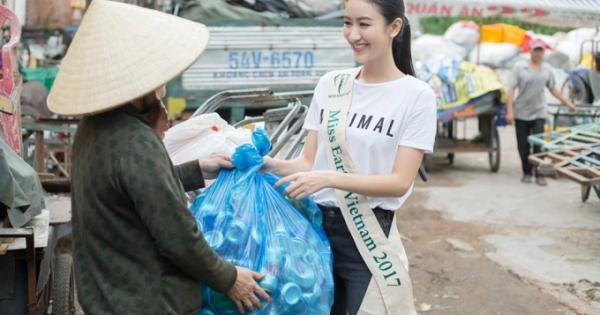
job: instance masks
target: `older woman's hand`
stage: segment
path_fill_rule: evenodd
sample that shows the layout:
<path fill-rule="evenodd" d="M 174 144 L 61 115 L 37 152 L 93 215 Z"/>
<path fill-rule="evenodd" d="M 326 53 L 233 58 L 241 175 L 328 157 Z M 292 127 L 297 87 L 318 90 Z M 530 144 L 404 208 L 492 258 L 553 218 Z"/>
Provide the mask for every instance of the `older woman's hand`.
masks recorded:
<path fill-rule="evenodd" d="M 215 179 L 218 175 L 221 169 L 225 168 L 226 169 L 231 169 L 234 167 L 229 156 L 224 155 L 220 154 L 215 154 L 205 159 L 199 160 L 199 163 L 204 179 Z"/>

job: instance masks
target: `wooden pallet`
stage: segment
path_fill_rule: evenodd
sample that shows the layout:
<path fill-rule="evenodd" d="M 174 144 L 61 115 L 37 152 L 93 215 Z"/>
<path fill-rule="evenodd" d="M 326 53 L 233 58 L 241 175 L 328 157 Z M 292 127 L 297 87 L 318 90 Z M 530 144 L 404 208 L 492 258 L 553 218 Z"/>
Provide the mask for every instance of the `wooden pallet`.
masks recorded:
<path fill-rule="evenodd" d="M 583 186 L 592 187 L 590 186 L 600 185 L 600 167 L 589 167 L 585 168 L 575 167 L 562 167 L 556 170 L 563 176 L 568 178 L 578 183 Z"/>
<path fill-rule="evenodd" d="M 554 151 L 566 148 L 575 148 L 586 147 L 592 145 L 600 144 L 600 133 L 583 130 L 573 130 L 565 135 L 561 132 L 552 132 L 547 134 L 535 135 L 529 137 L 528 140 L 531 144 L 539 146 L 545 151 Z"/>
<path fill-rule="evenodd" d="M 528 159 L 530 164 L 538 167 L 538 172 L 545 176 L 554 176 L 559 175 L 555 172 L 560 168 L 565 167 L 578 167 L 584 169 L 588 167 L 600 167 L 600 144 L 596 144 L 598 145 L 559 150 L 559 151 L 546 152 L 530 155 Z"/>
<path fill-rule="evenodd" d="M 596 193 L 599 199 L 600 197 L 600 162 L 595 166 L 585 165 L 585 164 L 577 166 L 574 165 L 557 167 L 552 167 L 556 177 L 561 176 L 577 183 L 581 186 L 581 198 L 583 202 L 587 201 L 592 190 Z M 537 170 L 542 174 L 545 170 L 541 168 Z"/>
<path fill-rule="evenodd" d="M 544 152 L 536 154 L 531 155 L 528 157 L 529 163 L 535 166 L 543 166 L 548 165 L 554 167 L 560 164 L 565 163 L 579 156 L 581 150 L 573 149 L 567 149 L 563 150 L 550 152 Z"/>
<path fill-rule="evenodd" d="M 562 176 L 580 184 L 582 189 L 582 201 L 585 202 L 589 197 L 592 188 L 600 199 L 600 142 L 596 144 L 566 148 L 558 151 L 544 152 L 538 154 L 530 155 L 528 161 L 533 165 L 538 167 L 538 174 L 545 176 L 552 177 Z"/>
<path fill-rule="evenodd" d="M 540 146 L 545 151 L 556 151 L 568 148 L 583 148 L 600 144 L 600 123 L 592 124 L 574 127 L 558 131 L 554 131 L 550 132 L 533 135 L 528 137 L 528 141 L 533 145 Z"/>

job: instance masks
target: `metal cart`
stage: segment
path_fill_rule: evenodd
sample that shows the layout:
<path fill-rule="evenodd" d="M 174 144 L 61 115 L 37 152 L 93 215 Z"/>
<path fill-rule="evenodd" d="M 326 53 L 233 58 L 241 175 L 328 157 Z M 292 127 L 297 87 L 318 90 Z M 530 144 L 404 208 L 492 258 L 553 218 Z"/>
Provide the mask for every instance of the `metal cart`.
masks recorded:
<path fill-rule="evenodd" d="M 590 124 L 600 122 L 600 106 L 596 106 L 580 104 L 576 104 L 577 111 L 573 112 L 569 112 L 567 108 L 561 104 L 549 104 L 549 114 L 552 118 L 551 124 L 554 131 L 561 127 L 572 127 Z"/>
<path fill-rule="evenodd" d="M 77 129 L 79 119 L 56 119 L 38 118 L 32 121 L 23 121 L 22 129 L 28 133 L 23 136 L 23 159 L 27 161 L 39 174 L 47 174 L 51 176 L 43 176 L 41 180 L 45 190 L 50 193 L 66 193 L 70 192 L 72 139 Z M 50 134 L 50 137 L 46 137 L 45 134 Z"/>
<path fill-rule="evenodd" d="M 38 314 L 69 315 L 75 314 L 75 297 L 72 255 L 64 253 L 58 255 L 55 251 L 59 238 L 71 232 L 70 223 L 71 219 L 70 198 L 53 198 L 46 201 L 46 209 L 38 216 L 21 228 L 0 228 L 0 239 L 3 239 L 6 246 L 6 253 L 11 253 L 15 260 L 15 275 L 14 300 L 15 304 L 26 302 L 26 312 L 24 313 L 25 305 L 3 304 L 9 314 Z M 21 265 L 27 265 L 26 272 L 19 271 Z M 22 297 L 26 297 L 23 302 Z"/>
<path fill-rule="evenodd" d="M 499 133 L 496 124 L 496 110 L 499 105 L 498 96 L 496 92 L 491 92 L 476 100 L 476 104 L 493 110 L 484 112 L 479 114 L 469 111 L 454 113 L 451 118 L 438 122 L 438 128 L 434 150 L 435 154 L 445 154 L 450 164 L 452 164 L 456 153 L 487 153 L 489 162 L 490 170 L 495 173 L 499 170 L 501 158 Z M 467 120 L 474 117 L 477 117 L 478 128 L 480 136 L 476 139 L 466 139 Z M 429 171 L 432 161 L 432 155 L 426 153 L 423 164 L 426 171 Z M 462 123 L 464 128 L 459 136 L 458 123 Z"/>
<path fill-rule="evenodd" d="M 565 96 L 572 102 L 587 104 L 593 103 L 595 98 L 599 98 L 600 96 L 595 96 L 589 85 L 590 82 L 586 82 L 582 74 L 588 71 L 595 71 L 592 69 L 577 69 L 572 71 L 567 71 L 568 76 L 563 83 L 561 89 L 561 93 Z M 580 50 L 580 61 L 584 56 L 584 49 L 587 45 L 591 46 L 591 50 L 592 56 L 600 52 L 600 40 L 594 40 L 590 39 L 582 42 Z M 599 28 L 596 29 L 600 32 Z"/>

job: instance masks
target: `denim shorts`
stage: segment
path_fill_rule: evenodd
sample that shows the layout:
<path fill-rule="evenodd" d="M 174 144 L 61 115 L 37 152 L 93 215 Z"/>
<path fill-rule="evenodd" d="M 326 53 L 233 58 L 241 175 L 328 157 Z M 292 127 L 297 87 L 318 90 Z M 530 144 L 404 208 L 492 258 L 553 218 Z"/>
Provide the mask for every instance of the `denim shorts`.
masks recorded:
<path fill-rule="evenodd" d="M 372 275 L 359 252 L 352 237 L 339 208 L 331 207 L 319 206 L 323 214 L 323 225 L 326 235 L 328 236 L 333 254 L 334 263 L 333 265 L 335 290 L 334 295 L 334 303 L 331 311 L 331 315 L 353 315 L 357 314 L 372 277 Z M 377 208 L 373 210 L 378 221 L 384 232 L 387 238 L 389 234 L 392 223 L 394 212 Z"/>

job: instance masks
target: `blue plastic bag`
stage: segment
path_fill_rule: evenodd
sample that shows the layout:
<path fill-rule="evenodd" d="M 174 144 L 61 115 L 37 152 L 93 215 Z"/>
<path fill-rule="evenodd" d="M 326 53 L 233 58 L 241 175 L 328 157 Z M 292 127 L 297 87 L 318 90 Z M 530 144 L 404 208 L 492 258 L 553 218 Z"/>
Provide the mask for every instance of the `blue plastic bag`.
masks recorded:
<path fill-rule="evenodd" d="M 283 196 L 284 187 L 273 188 L 274 184 L 279 178 L 271 174 L 261 174 L 259 170 L 270 147 L 270 143 L 264 130 L 260 129 L 253 133 L 253 145 L 247 144 L 238 147 L 232 157 L 235 169 L 222 171 L 215 182 L 194 201 L 191 210 L 208 243 L 220 256 L 240 266 L 266 274 L 259 284 L 271 297 L 269 304 L 262 301 L 264 310 L 256 310 L 254 314 L 277 315 L 329 314 L 333 299 L 332 255 L 329 242 L 322 228 L 322 215 L 320 210 L 310 198 L 295 201 Z M 203 290 L 203 306 L 200 315 L 230 315 L 239 314 L 235 305 L 226 295 L 218 293 L 204 285 Z"/>

